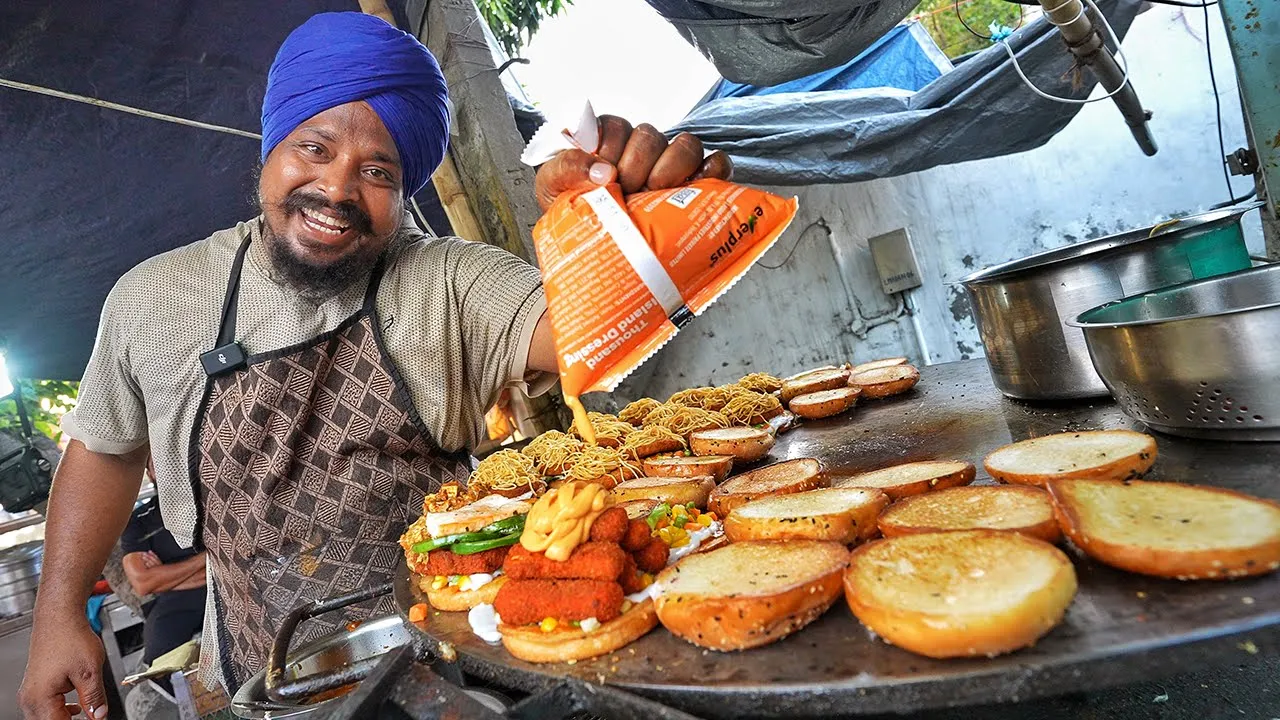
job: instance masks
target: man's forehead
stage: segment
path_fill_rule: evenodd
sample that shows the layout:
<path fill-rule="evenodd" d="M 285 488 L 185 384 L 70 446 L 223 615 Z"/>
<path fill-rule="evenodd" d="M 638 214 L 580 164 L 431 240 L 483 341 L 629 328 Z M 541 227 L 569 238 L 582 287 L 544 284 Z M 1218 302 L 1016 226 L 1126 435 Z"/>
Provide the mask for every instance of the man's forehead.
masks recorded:
<path fill-rule="evenodd" d="M 399 155 L 394 140 L 381 119 L 365 101 L 356 101 L 336 106 L 316 114 L 299 125 L 294 133 L 311 133 L 331 143 L 353 143 L 368 148 L 375 160 L 400 165 Z"/>

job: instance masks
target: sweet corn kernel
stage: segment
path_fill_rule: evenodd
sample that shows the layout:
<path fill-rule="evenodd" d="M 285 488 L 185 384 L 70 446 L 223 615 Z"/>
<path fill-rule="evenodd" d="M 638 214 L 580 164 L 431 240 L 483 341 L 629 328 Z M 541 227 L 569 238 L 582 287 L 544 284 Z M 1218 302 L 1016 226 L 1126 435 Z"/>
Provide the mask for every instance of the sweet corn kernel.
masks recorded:
<path fill-rule="evenodd" d="M 658 532 L 659 536 L 665 543 L 670 544 L 672 541 L 672 528 L 668 527 L 663 527 Z"/>
<path fill-rule="evenodd" d="M 629 600 L 624 600 L 621 606 L 621 612 L 624 613 L 628 612 L 633 606 L 633 603 Z"/>
<path fill-rule="evenodd" d="M 672 515 L 675 516 L 687 515 L 687 509 L 682 505 L 677 505 L 672 508 Z"/>
<path fill-rule="evenodd" d="M 653 575 L 647 572 L 641 574 L 641 578 L 642 586 L 646 588 L 653 584 L 655 579 Z"/>
<path fill-rule="evenodd" d="M 714 521 L 710 514 L 701 514 L 697 519 L 698 524 L 703 527 L 710 527 Z"/>
<path fill-rule="evenodd" d="M 686 546 L 690 544 L 690 538 L 686 535 L 676 539 L 672 542 L 671 547 L 674 548 L 678 548 Z"/>
<path fill-rule="evenodd" d="M 471 584 L 471 580 L 469 576 L 464 576 L 459 580 L 458 585 L 459 590 L 466 591 L 470 589 Z"/>
<path fill-rule="evenodd" d="M 430 585 L 433 590 L 441 590 L 447 585 L 448 581 L 448 576 L 436 576 Z"/>
<path fill-rule="evenodd" d="M 556 629 L 558 622 L 554 617 L 545 617 L 539 624 L 541 631 L 548 633 Z"/>

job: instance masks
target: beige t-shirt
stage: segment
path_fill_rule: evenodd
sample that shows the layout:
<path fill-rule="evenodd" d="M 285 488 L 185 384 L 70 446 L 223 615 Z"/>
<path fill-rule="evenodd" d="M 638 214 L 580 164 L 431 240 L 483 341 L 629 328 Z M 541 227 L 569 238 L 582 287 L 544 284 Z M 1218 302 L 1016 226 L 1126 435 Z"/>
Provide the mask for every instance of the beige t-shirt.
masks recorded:
<path fill-rule="evenodd" d="M 261 237 L 261 218 L 255 218 L 195 243 L 151 258 L 124 274 L 107 298 L 93 352 L 82 381 L 78 405 L 62 419 L 63 432 L 97 453 L 122 454 L 150 442 L 156 470 L 158 494 L 165 524 L 180 544 L 191 546 L 196 517 L 188 468 L 189 441 L 207 379 L 198 357 L 215 345 L 223 299 L 236 251 L 247 234 L 253 236 L 242 271 L 236 337 L 251 355 L 306 341 L 331 330 L 360 309 L 367 286 L 367 277 L 317 306 L 278 281 Z M 441 448 L 448 451 L 472 447 L 485 437 L 484 414 L 505 387 L 521 387 L 536 395 L 555 382 L 553 374 L 536 377 L 532 391 L 525 385 L 527 356 L 534 328 L 546 307 L 538 270 L 497 247 L 451 238 L 428 238 L 417 232 L 405 243 L 392 248 L 375 302 L 388 350 L 426 427 Z"/>

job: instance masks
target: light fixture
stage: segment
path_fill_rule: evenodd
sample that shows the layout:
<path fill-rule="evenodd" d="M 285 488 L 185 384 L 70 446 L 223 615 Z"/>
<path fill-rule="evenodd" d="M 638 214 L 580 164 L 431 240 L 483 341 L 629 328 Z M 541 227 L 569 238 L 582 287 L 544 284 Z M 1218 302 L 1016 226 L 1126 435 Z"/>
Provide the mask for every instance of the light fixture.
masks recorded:
<path fill-rule="evenodd" d="M 0 351 L 0 398 L 4 398 L 14 393 L 15 389 L 8 372 L 4 353 Z"/>
<path fill-rule="evenodd" d="M 51 485 L 53 465 L 34 444 L 32 427 L 21 397 L 9 375 L 4 354 L 0 351 L 0 401 L 12 397 L 15 403 L 19 421 L 21 445 L 7 454 L 0 455 L 0 505 L 6 512 L 15 513 L 37 508 L 48 496 Z"/>

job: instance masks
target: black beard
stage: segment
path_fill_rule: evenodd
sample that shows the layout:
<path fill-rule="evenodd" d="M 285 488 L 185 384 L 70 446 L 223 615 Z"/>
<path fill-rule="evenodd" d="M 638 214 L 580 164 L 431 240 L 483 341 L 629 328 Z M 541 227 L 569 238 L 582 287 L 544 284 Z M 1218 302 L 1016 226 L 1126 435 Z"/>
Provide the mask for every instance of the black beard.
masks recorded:
<path fill-rule="evenodd" d="M 274 268 L 284 282 L 309 299 L 321 301 L 334 297 L 356 281 L 368 275 L 386 246 L 373 236 L 371 218 L 351 202 L 332 204 L 317 195 L 294 191 L 278 206 L 288 219 L 306 209 L 326 212 L 337 217 L 357 234 L 355 248 L 343 257 L 329 262 L 317 263 L 297 254 L 292 245 L 277 235 L 268 222 L 264 222 L 264 239 Z"/>

